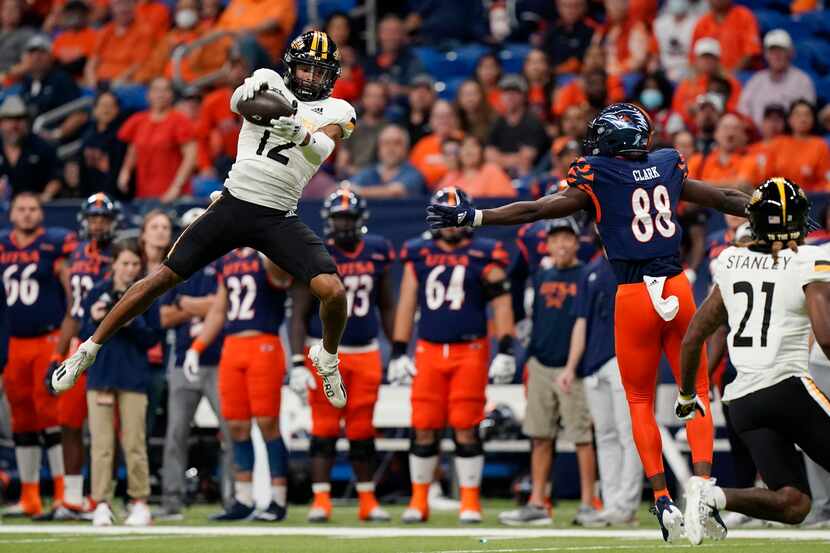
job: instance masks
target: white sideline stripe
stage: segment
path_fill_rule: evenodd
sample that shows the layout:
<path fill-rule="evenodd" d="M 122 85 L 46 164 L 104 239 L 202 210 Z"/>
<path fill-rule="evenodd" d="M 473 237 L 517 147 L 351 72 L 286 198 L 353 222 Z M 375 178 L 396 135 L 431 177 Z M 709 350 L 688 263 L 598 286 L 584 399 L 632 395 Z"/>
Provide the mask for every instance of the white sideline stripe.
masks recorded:
<path fill-rule="evenodd" d="M 95 527 L 88 525 L 62 525 L 32 524 L 28 525 L 0 525 L 0 537 L 4 534 L 46 534 L 103 536 L 108 535 L 139 535 L 172 536 L 182 535 L 203 537 L 212 536 L 312 536 L 358 538 L 445 537 L 506 538 L 613 538 L 659 540 L 658 529 L 618 530 L 491 528 L 444 528 L 414 527 L 410 528 L 312 527 L 304 526 L 300 527 L 208 526 L 161 526 L 139 527 L 114 526 L 110 527 Z M 802 541 L 809 540 L 830 540 L 830 530 L 768 529 L 730 531 L 728 539 L 766 539 Z"/>
<path fill-rule="evenodd" d="M 572 552 L 587 551 L 603 551 L 634 550 L 638 551 L 656 549 L 665 549 L 667 546 L 673 549 L 682 548 L 716 547 L 722 545 L 718 543 L 708 543 L 696 546 L 689 544 L 673 544 L 657 543 L 653 545 L 619 545 L 609 544 L 607 545 L 563 546 L 521 548 L 491 549 L 448 550 L 429 552 L 430 553 L 518 553 L 572 551 Z M 769 547 L 771 542 L 762 543 L 742 544 L 741 548 L 754 547 Z"/>

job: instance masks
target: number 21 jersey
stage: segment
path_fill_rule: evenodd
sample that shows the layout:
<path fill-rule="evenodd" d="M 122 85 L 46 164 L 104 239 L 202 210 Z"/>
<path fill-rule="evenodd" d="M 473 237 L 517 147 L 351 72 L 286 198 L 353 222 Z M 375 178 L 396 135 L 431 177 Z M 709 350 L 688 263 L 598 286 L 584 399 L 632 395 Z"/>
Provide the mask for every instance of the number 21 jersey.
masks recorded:
<path fill-rule="evenodd" d="M 641 160 L 635 160 L 598 156 L 580 157 L 572 163 L 567 178 L 568 185 L 584 192 L 590 198 L 601 238 L 619 284 L 641 282 L 644 276 L 674 276 L 682 271 L 679 255 L 682 233 L 677 217 L 677 207 L 687 176 L 686 162 L 675 149 L 662 149 L 650 153 Z"/>

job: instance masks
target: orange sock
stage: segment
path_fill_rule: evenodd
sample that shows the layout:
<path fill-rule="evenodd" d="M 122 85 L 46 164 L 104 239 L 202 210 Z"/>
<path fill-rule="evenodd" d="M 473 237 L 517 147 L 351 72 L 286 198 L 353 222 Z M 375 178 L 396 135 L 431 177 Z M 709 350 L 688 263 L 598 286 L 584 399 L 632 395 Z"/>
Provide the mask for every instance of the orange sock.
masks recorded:
<path fill-rule="evenodd" d="M 655 503 L 659 498 L 663 497 L 667 497 L 671 500 L 671 497 L 667 489 L 663 488 L 664 489 L 655 490 L 653 491 L 654 495 L 654 497 Z"/>
<path fill-rule="evenodd" d="M 364 491 L 362 492 L 358 492 L 359 506 L 359 511 L 358 515 L 360 520 L 364 520 L 368 519 L 369 515 L 379 504 L 373 491 Z"/>
<path fill-rule="evenodd" d="M 412 494 L 409 506 L 425 513 L 428 513 L 428 495 L 430 484 L 428 483 L 416 483 L 412 482 Z"/>
<path fill-rule="evenodd" d="M 63 504 L 64 500 L 64 489 L 65 489 L 63 476 L 58 476 L 53 478 L 53 503 L 55 506 Z"/>
<path fill-rule="evenodd" d="M 460 487 L 460 511 L 481 511 L 480 498 L 480 487 Z"/>
<path fill-rule="evenodd" d="M 315 491 L 312 506 L 312 508 L 318 508 L 323 510 L 330 515 L 332 510 L 332 506 L 329 491 Z"/>
<path fill-rule="evenodd" d="M 21 505 L 25 514 L 32 516 L 39 515 L 42 511 L 42 505 L 40 496 L 39 483 L 37 482 L 30 483 L 23 483 L 21 489 Z"/>
<path fill-rule="evenodd" d="M 603 509 L 604 505 L 600 497 L 594 496 L 592 499 L 591 503 L 592 507 L 598 511 L 600 511 Z"/>

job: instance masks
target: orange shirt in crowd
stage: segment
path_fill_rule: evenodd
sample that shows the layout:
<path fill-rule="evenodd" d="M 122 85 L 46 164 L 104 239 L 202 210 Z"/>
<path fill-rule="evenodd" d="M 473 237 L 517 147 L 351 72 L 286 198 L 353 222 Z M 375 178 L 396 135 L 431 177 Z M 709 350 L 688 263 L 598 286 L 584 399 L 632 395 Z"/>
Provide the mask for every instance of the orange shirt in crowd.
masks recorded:
<path fill-rule="evenodd" d="M 198 152 L 198 166 L 201 171 L 212 167 L 213 162 L 220 154 L 232 159 L 236 158 L 238 138 L 241 127 L 241 117 L 230 110 L 230 101 L 233 91 L 232 87 L 224 87 L 213 91 L 204 97 L 200 110 L 199 118 L 196 129 L 199 147 Z"/>
<path fill-rule="evenodd" d="M 606 70 L 609 75 L 618 75 L 641 70 L 649 56 L 658 53 L 658 46 L 656 40 L 642 21 L 630 18 L 626 22 L 617 25 L 603 26 L 594 36 L 594 42 L 601 44 L 606 55 Z"/>
<path fill-rule="evenodd" d="M 776 153 L 774 161 L 774 176 L 783 176 L 797 183 L 807 192 L 827 191 L 830 180 L 830 149 L 827 144 L 822 138 L 816 137 L 796 138 L 792 136 L 782 136 L 773 140 L 771 146 Z"/>
<path fill-rule="evenodd" d="M 672 110 L 682 116 L 688 125 L 692 123 L 696 106 L 696 101 L 698 96 L 707 92 L 709 85 L 709 77 L 706 75 L 699 75 L 684 79 L 678 85 L 675 91 L 672 102 Z M 731 94 L 726 103 L 726 110 L 730 112 L 736 112 L 741 90 L 741 86 L 740 82 L 730 75 L 725 75 L 731 86 Z"/>
<path fill-rule="evenodd" d="M 487 100 L 492 109 L 498 113 L 503 114 L 504 112 L 504 108 L 502 102 L 502 98 L 501 91 L 497 86 L 486 92 Z"/>
<path fill-rule="evenodd" d="M 118 131 L 118 138 L 134 147 L 136 159 L 136 198 L 157 198 L 163 195 L 168 189 L 175 176 L 182 159 L 181 146 L 193 140 L 195 136 L 194 126 L 187 116 L 175 110 L 171 110 L 161 120 L 153 120 L 149 111 L 140 112 L 130 117 Z M 190 190 L 189 181 L 182 190 L 182 194 L 188 194 Z"/>
<path fill-rule="evenodd" d="M 69 30 L 60 33 L 53 42 L 52 53 L 56 60 L 63 64 L 69 64 L 83 58 L 89 58 L 94 52 L 97 40 L 97 33 L 91 26 L 77 31 Z"/>
<path fill-rule="evenodd" d="M 773 141 L 759 141 L 748 146 L 746 155 L 754 158 L 754 161 L 758 168 L 758 182 L 752 182 L 754 187 L 764 180 L 774 177 L 776 151 Z"/>
<path fill-rule="evenodd" d="M 796 14 L 803 13 L 809 11 L 817 10 L 819 6 L 817 0 L 793 0 L 790 6 L 791 13 Z"/>
<path fill-rule="evenodd" d="M 344 68 L 340 78 L 338 78 L 332 90 L 332 96 L 353 103 L 358 102 L 361 96 L 365 82 L 365 76 L 363 68 L 358 65 L 355 65 L 347 68 Z"/>
<path fill-rule="evenodd" d="M 635 20 L 644 21 L 650 24 L 653 22 L 657 15 L 658 9 L 658 0 L 630 0 L 628 3 L 628 14 L 630 19 Z"/>
<path fill-rule="evenodd" d="M 149 57 L 155 37 L 151 29 L 150 29 L 136 18 L 128 28 L 117 27 L 115 23 L 109 23 L 100 29 L 94 53 L 97 62 L 96 69 L 96 77 L 100 80 L 113 80 L 119 77 L 129 69 L 142 63 Z"/>
<path fill-rule="evenodd" d="M 703 180 L 716 185 L 730 186 L 741 182 L 756 183 L 758 179 L 759 169 L 755 161 L 754 157 L 745 155 L 741 153 L 721 154 L 719 148 L 715 148 L 706 155 L 698 153 L 692 156 L 688 164 L 689 178 Z"/>
<path fill-rule="evenodd" d="M 164 3 L 150 0 L 136 2 L 135 16 L 138 21 L 140 21 L 152 29 L 155 37 L 160 39 L 170 28 L 170 12 L 168 8 Z"/>
<path fill-rule="evenodd" d="M 157 77 L 164 76 L 169 78 L 173 77 L 173 65 L 171 59 L 173 50 L 180 45 L 188 44 L 209 33 L 213 27 L 210 22 L 205 21 L 193 30 L 173 29 L 163 36 L 155 46 L 148 58 L 136 73 L 132 80 L 141 83 L 148 83 Z M 219 39 L 199 49 L 188 54 L 181 62 L 181 76 L 185 82 L 190 82 L 202 76 L 212 73 L 221 69 L 227 59 L 233 41 L 232 37 L 228 36 Z"/>
<path fill-rule="evenodd" d="M 297 3 L 293 0 L 231 0 L 220 17 L 217 26 L 218 30 L 242 31 L 262 25 L 265 21 L 272 19 L 278 21 L 278 29 L 274 31 L 262 32 L 257 35 L 258 42 L 273 60 L 277 60 L 281 54 L 288 36 L 292 30 L 297 18 Z"/>
<path fill-rule="evenodd" d="M 572 106 L 579 106 L 587 103 L 587 98 L 585 94 L 583 78 L 575 78 L 563 86 L 557 89 L 555 93 L 552 109 L 554 116 L 558 117 L 562 116 L 567 109 Z M 619 102 L 625 100 L 625 91 L 623 83 L 619 76 L 609 76 L 607 80 L 608 103 Z"/>
<path fill-rule="evenodd" d="M 755 17 L 749 9 L 740 5 L 733 5 L 728 11 L 726 16 L 722 21 L 718 21 L 712 12 L 707 13 L 701 17 L 694 29 L 691 44 L 695 44 L 699 38 L 710 37 L 717 39 L 721 47 L 721 62 L 726 69 L 733 70 L 737 68 L 741 59 L 748 56 L 759 56 L 762 51 L 759 28 Z"/>
<path fill-rule="evenodd" d="M 423 176 L 429 189 L 434 190 L 442 178 L 447 174 L 448 170 L 444 157 L 442 149 L 442 140 L 434 133 L 426 136 L 419 140 L 411 150 L 409 161 Z"/>
<path fill-rule="evenodd" d="M 462 189 L 474 198 L 492 197 L 509 198 L 516 197 L 517 193 L 509 177 L 500 166 L 492 163 L 484 163 L 475 174 L 467 174 L 463 171 L 453 171 L 446 174 L 441 180 L 438 188 L 452 186 Z"/>

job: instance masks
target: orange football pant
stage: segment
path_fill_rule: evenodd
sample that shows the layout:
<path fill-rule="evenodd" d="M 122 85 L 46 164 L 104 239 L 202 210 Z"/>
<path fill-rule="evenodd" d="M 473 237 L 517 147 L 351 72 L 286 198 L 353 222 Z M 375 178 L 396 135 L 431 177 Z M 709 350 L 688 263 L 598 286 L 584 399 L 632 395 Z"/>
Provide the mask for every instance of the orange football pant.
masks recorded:
<path fill-rule="evenodd" d="M 662 444 L 654 413 L 655 396 L 659 364 L 662 351 L 666 354 L 676 381 L 680 379 L 680 361 L 681 343 L 696 309 L 690 283 L 682 273 L 666 280 L 663 297 L 676 296 L 679 302 L 679 311 L 672 321 L 664 321 L 653 308 L 644 282 L 618 285 L 615 306 L 615 329 L 616 351 L 621 375 L 631 414 L 633 435 L 647 478 L 664 472 L 662 460 Z M 695 418 L 686 425 L 693 462 L 712 462 L 714 432 L 708 395 L 709 387 L 706 351 L 702 353 L 696 381 L 696 392 L 706 406 L 707 416 Z"/>
<path fill-rule="evenodd" d="M 12 433 L 38 432 L 56 426 L 58 422 L 58 398 L 49 394 L 45 385 L 45 376 L 48 369 L 58 333 L 54 332 L 45 335 L 34 337 L 9 337 L 8 360 L 3 377 L 11 414 Z"/>
<path fill-rule="evenodd" d="M 218 384 L 220 404 L 223 417 L 227 420 L 249 420 L 253 417 L 279 417 L 282 385 L 285 374 L 285 356 L 279 336 L 271 334 L 258 334 L 242 336 L 233 335 L 225 337 L 219 365 L 219 380 Z"/>

